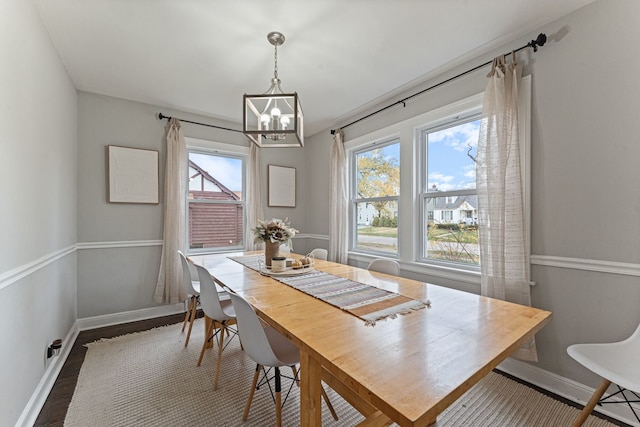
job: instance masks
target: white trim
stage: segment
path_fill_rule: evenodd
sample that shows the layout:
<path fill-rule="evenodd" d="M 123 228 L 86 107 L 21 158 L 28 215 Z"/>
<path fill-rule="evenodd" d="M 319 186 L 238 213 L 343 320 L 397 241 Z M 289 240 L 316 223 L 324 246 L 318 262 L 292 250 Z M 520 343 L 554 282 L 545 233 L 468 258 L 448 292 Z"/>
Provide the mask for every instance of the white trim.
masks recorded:
<path fill-rule="evenodd" d="M 552 256 L 538 255 L 531 255 L 531 264 L 536 265 L 573 269 L 615 274 L 635 276 L 640 276 L 640 264 L 632 263 L 617 262 L 598 260 Z"/>
<path fill-rule="evenodd" d="M 594 389 L 569 379 L 524 362 L 512 358 L 508 358 L 498 366 L 497 369 L 512 375 L 516 377 L 581 405 L 585 405 L 588 401 L 593 393 Z M 637 421 L 633 416 L 629 408 L 625 405 L 608 405 L 598 406 L 595 411 L 624 422 L 630 425 L 636 425 Z M 632 404 L 635 410 L 640 412 L 640 406 L 637 404 Z"/>
<path fill-rule="evenodd" d="M 56 357 L 54 357 L 52 361 L 48 366 L 17 421 L 15 427 L 30 426 L 34 425 L 41 410 L 58 377 L 61 370 L 69 355 L 78 335 L 79 331 L 76 323 L 74 323 L 63 341 L 63 345 L 60 354 Z"/>
<path fill-rule="evenodd" d="M 310 234 L 296 234 L 296 236 L 294 236 L 294 239 L 307 239 L 324 240 L 329 241 L 330 239 L 328 235 Z"/>
<path fill-rule="evenodd" d="M 184 313 L 185 309 L 184 304 L 182 302 L 171 305 L 165 305 L 124 312 L 103 315 L 79 319 L 77 321 L 78 327 L 81 331 L 130 322 L 165 316 L 180 313 Z"/>
<path fill-rule="evenodd" d="M 116 241 L 94 242 L 85 242 L 76 244 L 78 250 L 95 249 L 127 248 L 132 247 L 139 247 L 160 246 L 164 245 L 162 240 L 132 240 L 130 241 Z"/>
<path fill-rule="evenodd" d="M 0 290 L 1 290 L 48 265 L 69 254 L 73 253 L 76 249 L 76 245 L 72 245 L 65 248 L 52 252 L 33 261 L 0 274 Z"/>

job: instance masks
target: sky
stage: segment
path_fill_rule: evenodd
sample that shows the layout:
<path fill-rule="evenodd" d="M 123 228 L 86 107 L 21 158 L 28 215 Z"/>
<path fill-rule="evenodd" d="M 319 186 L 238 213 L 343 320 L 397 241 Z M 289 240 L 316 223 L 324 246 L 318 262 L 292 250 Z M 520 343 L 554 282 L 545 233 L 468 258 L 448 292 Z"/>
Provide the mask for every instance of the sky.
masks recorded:
<path fill-rule="evenodd" d="M 477 152 L 477 144 L 480 120 L 430 133 L 428 137 L 428 189 L 435 184 L 438 189 L 442 191 L 470 188 L 475 188 L 475 164 L 467 154 L 469 146 L 473 147 L 471 155 L 475 156 Z M 240 159 L 219 156 L 194 153 L 189 153 L 190 159 L 200 166 L 232 191 L 242 191 L 242 168 Z M 392 144 L 382 148 L 383 155 L 399 158 L 399 144 Z"/>
<path fill-rule="evenodd" d="M 475 188 L 475 163 L 467 154 L 469 147 L 473 147 L 470 153 L 474 158 L 477 154 L 477 146 L 480 120 L 463 124 L 431 133 L 428 137 L 428 172 L 427 185 L 429 189 L 435 184 L 440 191 Z"/>
<path fill-rule="evenodd" d="M 242 191 L 242 165 L 241 160 L 234 158 L 224 157 L 216 155 L 201 154 L 195 153 L 189 153 L 189 159 L 205 170 L 213 177 L 219 181 L 230 190 L 239 192 Z"/>

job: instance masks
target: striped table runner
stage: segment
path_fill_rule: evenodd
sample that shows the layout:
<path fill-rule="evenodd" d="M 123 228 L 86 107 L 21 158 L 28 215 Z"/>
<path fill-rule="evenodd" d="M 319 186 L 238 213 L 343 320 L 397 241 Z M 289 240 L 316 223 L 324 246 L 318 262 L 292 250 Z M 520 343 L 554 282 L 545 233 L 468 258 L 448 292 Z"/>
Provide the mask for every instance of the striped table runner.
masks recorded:
<path fill-rule="evenodd" d="M 270 276 L 274 279 L 350 313 L 365 321 L 365 325 L 374 326 L 377 321 L 395 317 L 399 314 L 406 314 L 427 307 L 429 303 L 424 303 L 405 296 L 369 285 L 357 282 L 317 270 L 311 270 L 307 273 L 293 276 Z M 261 255 L 235 256 L 229 258 L 247 267 L 260 272 L 260 262 L 265 258 Z"/>

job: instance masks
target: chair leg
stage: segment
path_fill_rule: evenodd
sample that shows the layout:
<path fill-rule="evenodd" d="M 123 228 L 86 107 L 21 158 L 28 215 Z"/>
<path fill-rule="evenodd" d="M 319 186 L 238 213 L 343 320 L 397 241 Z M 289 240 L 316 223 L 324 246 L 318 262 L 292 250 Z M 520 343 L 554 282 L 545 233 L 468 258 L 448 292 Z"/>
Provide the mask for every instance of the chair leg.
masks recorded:
<path fill-rule="evenodd" d="M 281 380 L 279 367 L 275 367 L 275 399 L 276 421 L 276 427 L 282 427 L 281 411 L 282 413 L 281 392 Z"/>
<path fill-rule="evenodd" d="M 339 418 L 338 418 L 337 414 L 334 409 L 324 388 L 325 387 L 321 387 L 321 393 L 330 412 L 334 420 L 338 421 Z"/>
<path fill-rule="evenodd" d="M 192 298 L 192 302 L 191 315 L 189 322 L 190 322 L 186 340 L 185 343 L 185 348 L 188 344 L 189 340 L 192 329 L 196 314 L 197 308 L 197 297 L 193 296 Z"/>
<path fill-rule="evenodd" d="M 257 384 L 261 367 L 261 365 L 257 364 L 256 368 L 249 395 L 245 408 L 245 409 L 242 420 L 245 421 L 247 420 L 250 409 L 251 404 Z"/>
<path fill-rule="evenodd" d="M 198 361 L 197 366 L 200 366 L 204 355 L 205 349 L 206 351 L 208 341 L 213 337 L 213 333 L 214 327 L 216 322 L 212 320 L 210 323 L 208 328 L 205 334 L 205 338 L 202 347 Z"/>
<path fill-rule="evenodd" d="M 218 355 L 216 363 L 216 369 L 214 379 L 214 390 L 218 390 L 218 382 L 221 363 L 221 361 L 223 346 L 224 332 L 226 328 L 224 321 L 221 324 L 221 328 L 219 340 L 219 344 Z"/>
<path fill-rule="evenodd" d="M 190 316 L 191 308 L 191 297 L 188 304 L 187 311 L 185 312 L 185 316 L 183 321 L 183 325 L 181 331 L 182 332 L 184 332 L 186 324 Z"/>
<path fill-rule="evenodd" d="M 291 367 L 293 374 L 293 376 L 295 380 L 297 386 L 300 387 L 300 381 L 298 376 L 298 372 L 296 367 L 297 366 L 293 365 Z"/>
<path fill-rule="evenodd" d="M 611 384 L 611 381 L 604 379 L 598 388 L 594 393 L 589 401 L 585 406 L 573 423 L 571 427 L 580 427 L 585 421 L 591 413 L 595 406 L 601 398 L 602 396 Z"/>

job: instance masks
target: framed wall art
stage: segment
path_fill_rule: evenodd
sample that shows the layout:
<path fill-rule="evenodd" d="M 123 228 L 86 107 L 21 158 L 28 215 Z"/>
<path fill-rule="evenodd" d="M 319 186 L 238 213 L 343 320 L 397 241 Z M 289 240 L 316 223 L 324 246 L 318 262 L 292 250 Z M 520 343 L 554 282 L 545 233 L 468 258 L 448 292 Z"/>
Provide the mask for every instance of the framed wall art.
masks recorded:
<path fill-rule="evenodd" d="M 296 203 L 296 170 L 295 168 L 272 165 L 268 165 L 268 207 L 295 207 Z"/>
<path fill-rule="evenodd" d="M 140 203 L 155 204 L 159 203 L 159 151 L 108 145 L 107 149 L 108 153 L 108 197 L 110 203 Z"/>

